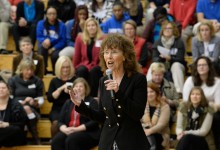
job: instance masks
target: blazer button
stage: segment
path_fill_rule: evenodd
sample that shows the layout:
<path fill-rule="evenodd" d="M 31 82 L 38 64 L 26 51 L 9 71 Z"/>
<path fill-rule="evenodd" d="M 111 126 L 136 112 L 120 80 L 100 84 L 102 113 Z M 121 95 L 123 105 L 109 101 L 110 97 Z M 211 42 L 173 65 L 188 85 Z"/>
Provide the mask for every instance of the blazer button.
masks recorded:
<path fill-rule="evenodd" d="M 104 110 L 106 110 L 106 107 L 103 107 Z"/>
<path fill-rule="evenodd" d="M 117 126 L 119 126 L 119 123 L 117 123 Z"/>
<path fill-rule="evenodd" d="M 110 117 L 106 116 L 106 120 L 107 119 Z"/>
<path fill-rule="evenodd" d="M 119 113 L 117 116 L 117 117 L 121 117 Z"/>
<path fill-rule="evenodd" d="M 119 110 L 121 107 L 119 104 L 118 106 Z"/>
<path fill-rule="evenodd" d="M 116 99 L 116 102 L 118 102 L 118 99 Z"/>
<path fill-rule="evenodd" d="M 109 126 L 110 127 L 111 127 L 110 123 Z"/>

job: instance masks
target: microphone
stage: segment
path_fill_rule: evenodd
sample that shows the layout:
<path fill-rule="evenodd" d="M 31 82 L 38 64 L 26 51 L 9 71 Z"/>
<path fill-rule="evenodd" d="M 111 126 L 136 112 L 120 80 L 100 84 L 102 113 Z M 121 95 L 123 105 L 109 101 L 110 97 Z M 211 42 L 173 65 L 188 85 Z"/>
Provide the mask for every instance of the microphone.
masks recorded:
<path fill-rule="evenodd" d="M 111 69 L 107 69 L 106 72 L 107 78 L 111 80 L 113 79 L 112 76 L 112 70 Z M 112 90 L 110 90 L 110 94 L 112 99 L 116 98 L 115 97 L 114 91 Z"/>

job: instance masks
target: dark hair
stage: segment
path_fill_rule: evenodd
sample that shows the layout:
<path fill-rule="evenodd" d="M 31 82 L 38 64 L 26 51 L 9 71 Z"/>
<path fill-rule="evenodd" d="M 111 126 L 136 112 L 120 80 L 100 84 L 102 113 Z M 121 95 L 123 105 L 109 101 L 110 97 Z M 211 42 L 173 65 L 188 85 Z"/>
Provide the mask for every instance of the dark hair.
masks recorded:
<path fill-rule="evenodd" d="M 51 26 L 49 22 L 47 16 L 44 23 L 44 26 L 46 30 L 47 35 L 51 34 L 49 32 L 49 27 Z M 57 18 L 56 17 L 55 25 L 54 23 L 55 29 L 55 30 L 58 34 L 59 32 L 59 22 Z M 45 12 L 46 14 L 47 12 L 50 8 L 52 8 L 56 10 L 56 13 L 58 13 L 57 8 L 54 6 L 51 6 L 47 7 L 47 8 Z"/>
<path fill-rule="evenodd" d="M 9 92 L 9 96 L 10 95 L 12 91 L 10 86 L 9 85 L 9 84 L 2 79 L 1 78 L 0 83 L 1 83 L 5 84 Z"/>
<path fill-rule="evenodd" d="M 187 103 L 189 109 L 192 105 L 191 100 L 191 95 L 194 90 L 199 90 L 201 95 L 201 97 L 200 106 L 205 107 L 209 106 L 208 105 L 208 103 L 203 90 L 201 87 L 197 86 L 196 86 L 192 88 L 189 95 Z"/>
<path fill-rule="evenodd" d="M 137 62 L 136 60 L 134 46 L 132 42 L 129 39 L 122 35 L 117 33 L 111 33 L 107 35 L 107 36 L 103 41 L 101 45 L 100 54 L 99 56 L 100 60 L 100 65 L 102 69 L 102 70 L 104 73 L 107 68 L 104 58 L 104 52 L 106 48 L 110 49 L 114 49 L 116 48 L 122 52 L 125 58 L 123 65 L 124 69 L 128 75 L 129 76 L 137 72 L 140 72 L 140 66 Z"/>
<path fill-rule="evenodd" d="M 97 6 L 97 1 L 96 0 L 92 0 L 92 3 L 91 8 L 93 12 L 96 12 Z M 104 4 L 106 0 L 103 0 L 103 2 Z"/>
<path fill-rule="evenodd" d="M 166 8 L 162 7 L 163 6 L 159 6 L 154 10 L 153 15 L 154 19 L 158 18 L 156 17 L 160 15 L 163 16 L 167 16 L 168 14 Z"/>
<path fill-rule="evenodd" d="M 116 0 L 113 5 L 113 7 L 116 6 L 122 6 L 120 7 L 124 8 L 124 4 L 119 0 Z"/>
<path fill-rule="evenodd" d="M 208 73 L 208 77 L 206 81 L 207 86 L 213 86 L 215 82 L 215 72 L 212 61 L 207 57 L 205 56 L 200 56 L 200 58 L 199 56 L 193 64 L 192 69 L 192 77 L 194 85 L 195 86 L 201 86 L 203 82 L 201 79 L 197 69 L 197 66 L 198 62 L 200 59 L 204 59 L 207 63 L 209 69 Z"/>
<path fill-rule="evenodd" d="M 80 5 L 78 6 L 77 6 L 75 11 L 74 22 L 71 32 L 72 41 L 75 42 L 75 40 L 77 36 L 79 29 L 78 30 L 80 20 L 79 20 L 78 16 L 78 12 L 81 10 L 85 10 L 87 15 L 86 20 L 88 17 L 88 13 L 89 15 L 88 10 L 88 9 L 86 5 Z"/>

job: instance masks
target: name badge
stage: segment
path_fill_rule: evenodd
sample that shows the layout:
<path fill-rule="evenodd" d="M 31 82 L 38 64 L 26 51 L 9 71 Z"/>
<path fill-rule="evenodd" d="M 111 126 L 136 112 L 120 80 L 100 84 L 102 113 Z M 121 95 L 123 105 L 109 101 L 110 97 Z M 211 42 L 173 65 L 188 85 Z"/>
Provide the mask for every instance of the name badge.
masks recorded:
<path fill-rule="evenodd" d="M 102 40 L 97 40 L 95 44 L 96 47 L 101 47 Z"/>
<path fill-rule="evenodd" d="M 36 85 L 34 84 L 32 84 L 28 86 L 29 89 L 33 89 L 36 88 Z"/>
<path fill-rule="evenodd" d="M 34 60 L 34 64 L 37 65 L 38 64 L 38 60 Z"/>
<path fill-rule="evenodd" d="M 90 102 L 85 102 L 85 103 L 88 107 L 90 104 Z"/>

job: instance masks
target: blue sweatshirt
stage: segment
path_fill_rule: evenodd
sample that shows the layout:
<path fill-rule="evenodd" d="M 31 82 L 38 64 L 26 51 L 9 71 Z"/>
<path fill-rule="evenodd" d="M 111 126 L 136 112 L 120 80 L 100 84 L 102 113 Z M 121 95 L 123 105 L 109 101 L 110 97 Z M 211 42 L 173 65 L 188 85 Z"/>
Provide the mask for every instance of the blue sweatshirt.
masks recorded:
<path fill-rule="evenodd" d="M 55 26 L 50 26 L 49 29 L 49 33 L 50 33 L 48 36 L 46 30 L 44 26 L 44 24 L 45 20 L 40 20 L 37 25 L 37 30 L 36 28 L 37 34 L 37 39 L 40 45 L 41 45 L 44 40 L 48 38 L 50 41 L 53 48 L 54 46 L 55 50 L 59 50 L 63 49 L 66 45 L 66 28 L 64 23 L 60 21 L 59 22 L 59 33 L 56 33 L 55 28 Z"/>
<path fill-rule="evenodd" d="M 116 20 L 116 19 L 114 15 L 114 13 L 111 18 L 110 18 L 105 22 L 100 25 L 101 28 L 104 33 L 115 33 L 117 32 L 122 34 L 123 32 L 123 22 L 129 20 L 130 18 L 130 16 L 126 13 L 124 13 L 122 19 L 120 20 Z"/>

